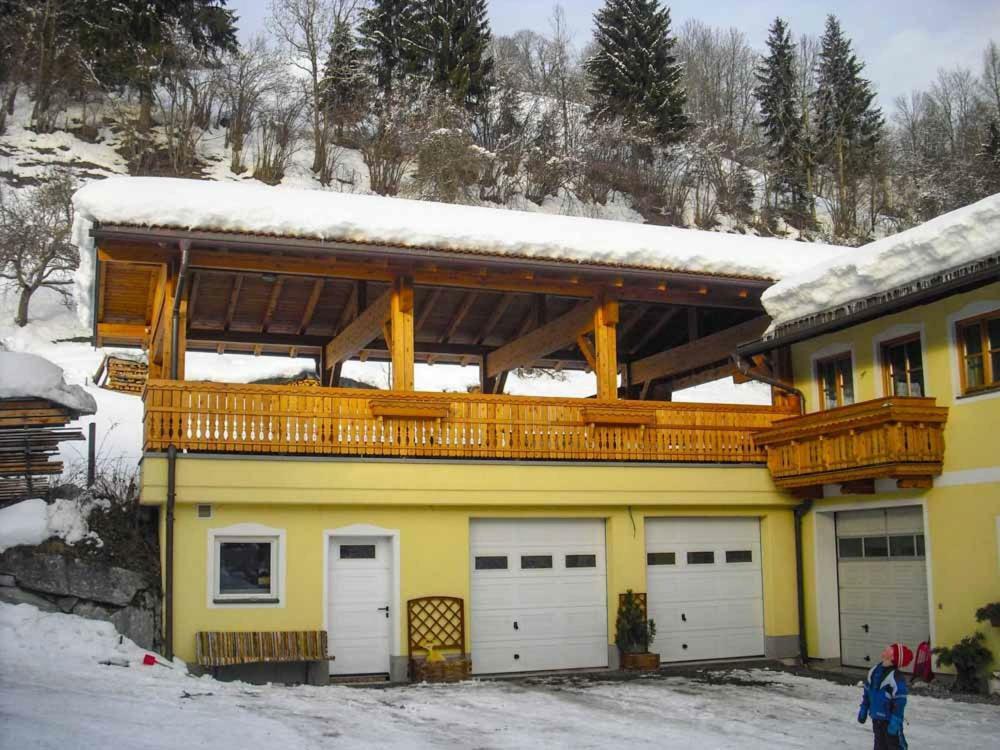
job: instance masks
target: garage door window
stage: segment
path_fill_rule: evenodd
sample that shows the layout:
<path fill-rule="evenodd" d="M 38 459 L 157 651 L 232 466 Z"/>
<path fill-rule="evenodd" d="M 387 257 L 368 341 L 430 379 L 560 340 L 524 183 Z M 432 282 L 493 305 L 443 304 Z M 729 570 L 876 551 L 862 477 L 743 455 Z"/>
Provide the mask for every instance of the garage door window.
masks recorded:
<path fill-rule="evenodd" d="M 573 555 L 566 555 L 565 560 L 565 566 L 567 569 L 574 568 L 596 568 L 596 555 L 592 554 L 575 554 Z"/>
<path fill-rule="evenodd" d="M 753 563 L 752 550 L 726 550 L 726 563 Z"/>
<path fill-rule="evenodd" d="M 900 534 L 887 536 L 874 536 L 838 539 L 839 559 L 881 558 L 900 559 L 910 559 L 921 558 L 925 555 L 923 534 Z"/>
<path fill-rule="evenodd" d="M 676 553 L 672 552 L 649 552 L 647 555 L 647 565 L 653 566 L 660 565 L 675 565 L 676 561 Z"/>
<path fill-rule="evenodd" d="M 477 556 L 475 559 L 475 566 L 476 570 L 506 570 L 508 567 L 508 560 L 506 556 Z"/>
<path fill-rule="evenodd" d="M 521 569 L 551 569 L 553 566 L 553 559 L 551 555 L 526 555 L 521 557 Z"/>
<path fill-rule="evenodd" d="M 695 551 L 687 553 L 687 562 L 689 565 L 704 564 L 714 564 L 715 560 L 714 551 Z"/>

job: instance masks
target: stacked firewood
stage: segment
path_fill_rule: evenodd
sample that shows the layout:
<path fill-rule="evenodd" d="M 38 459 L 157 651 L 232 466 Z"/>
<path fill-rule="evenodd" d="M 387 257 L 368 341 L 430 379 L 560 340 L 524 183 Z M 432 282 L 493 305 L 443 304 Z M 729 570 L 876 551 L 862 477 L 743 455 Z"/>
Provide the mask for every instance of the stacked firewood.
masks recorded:
<path fill-rule="evenodd" d="M 110 355 L 106 355 L 94 378 L 96 384 L 105 389 L 140 395 L 145 387 L 148 376 L 148 365 L 142 361 Z"/>

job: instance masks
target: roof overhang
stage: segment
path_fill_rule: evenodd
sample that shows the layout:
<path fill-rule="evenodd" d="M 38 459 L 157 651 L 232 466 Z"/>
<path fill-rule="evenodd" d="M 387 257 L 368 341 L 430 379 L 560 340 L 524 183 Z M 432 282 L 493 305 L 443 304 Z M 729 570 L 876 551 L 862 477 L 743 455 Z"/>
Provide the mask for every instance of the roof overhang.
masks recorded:
<path fill-rule="evenodd" d="M 737 351 L 740 356 L 748 357 L 855 326 L 865 322 L 933 302 L 946 297 L 978 288 L 1000 280 L 1000 254 L 948 270 L 862 300 L 856 300 L 848 304 L 782 325 L 760 339 L 738 346 Z"/>

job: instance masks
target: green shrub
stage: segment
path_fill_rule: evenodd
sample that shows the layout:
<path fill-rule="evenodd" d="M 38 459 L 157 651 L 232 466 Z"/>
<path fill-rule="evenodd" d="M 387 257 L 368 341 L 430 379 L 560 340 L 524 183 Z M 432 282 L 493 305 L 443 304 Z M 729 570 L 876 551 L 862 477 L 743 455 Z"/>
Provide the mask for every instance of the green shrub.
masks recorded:
<path fill-rule="evenodd" d="M 617 615 L 616 626 L 616 644 L 623 653 L 648 653 L 655 636 L 656 630 L 654 621 L 646 619 L 644 610 L 635 594 L 630 588 L 621 600 Z"/>
<path fill-rule="evenodd" d="M 983 633 L 978 632 L 964 638 L 956 645 L 949 647 L 939 647 L 934 649 L 933 653 L 938 656 L 940 664 L 955 667 L 957 674 L 955 685 L 955 690 L 963 692 L 976 693 L 983 691 L 985 676 L 985 670 L 992 660 L 992 653 L 983 643 L 985 639 Z"/>

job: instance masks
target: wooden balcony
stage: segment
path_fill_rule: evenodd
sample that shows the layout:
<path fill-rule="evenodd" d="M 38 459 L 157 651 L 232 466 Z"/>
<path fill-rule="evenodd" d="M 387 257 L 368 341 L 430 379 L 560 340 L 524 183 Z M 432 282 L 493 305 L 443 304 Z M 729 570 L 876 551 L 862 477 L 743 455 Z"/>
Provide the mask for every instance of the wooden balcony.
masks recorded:
<path fill-rule="evenodd" d="M 196 452 L 289 455 L 593 461 L 764 463 L 766 453 L 754 443 L 753 434 L 790 415 L 787 407 L 690 404 L 662 402 L 526 397 L 482 394 L 402 392 L 297 386 L 259 386 L 186 381 L 150 380 L 145 390 L 144 450 L 162 451 L 172 444 L 179 450 Z"/>
<path fill-rule="evenodd" d="M 819 492 L 823 484 L 841 484 L 843 491 L 866 494 L 874 492 L 874 479 L 895 478 L 899 487 L 930 487 L 933 476 L 941 474 L 944 451 L 943 431 L 948 412 L 947 408 L 936 406 L 933 398 L 884 398 L 782 420 L 755 435 L 756 444 L 767 451 L 767 464 L 778 487 L 807 495 Z"/>

